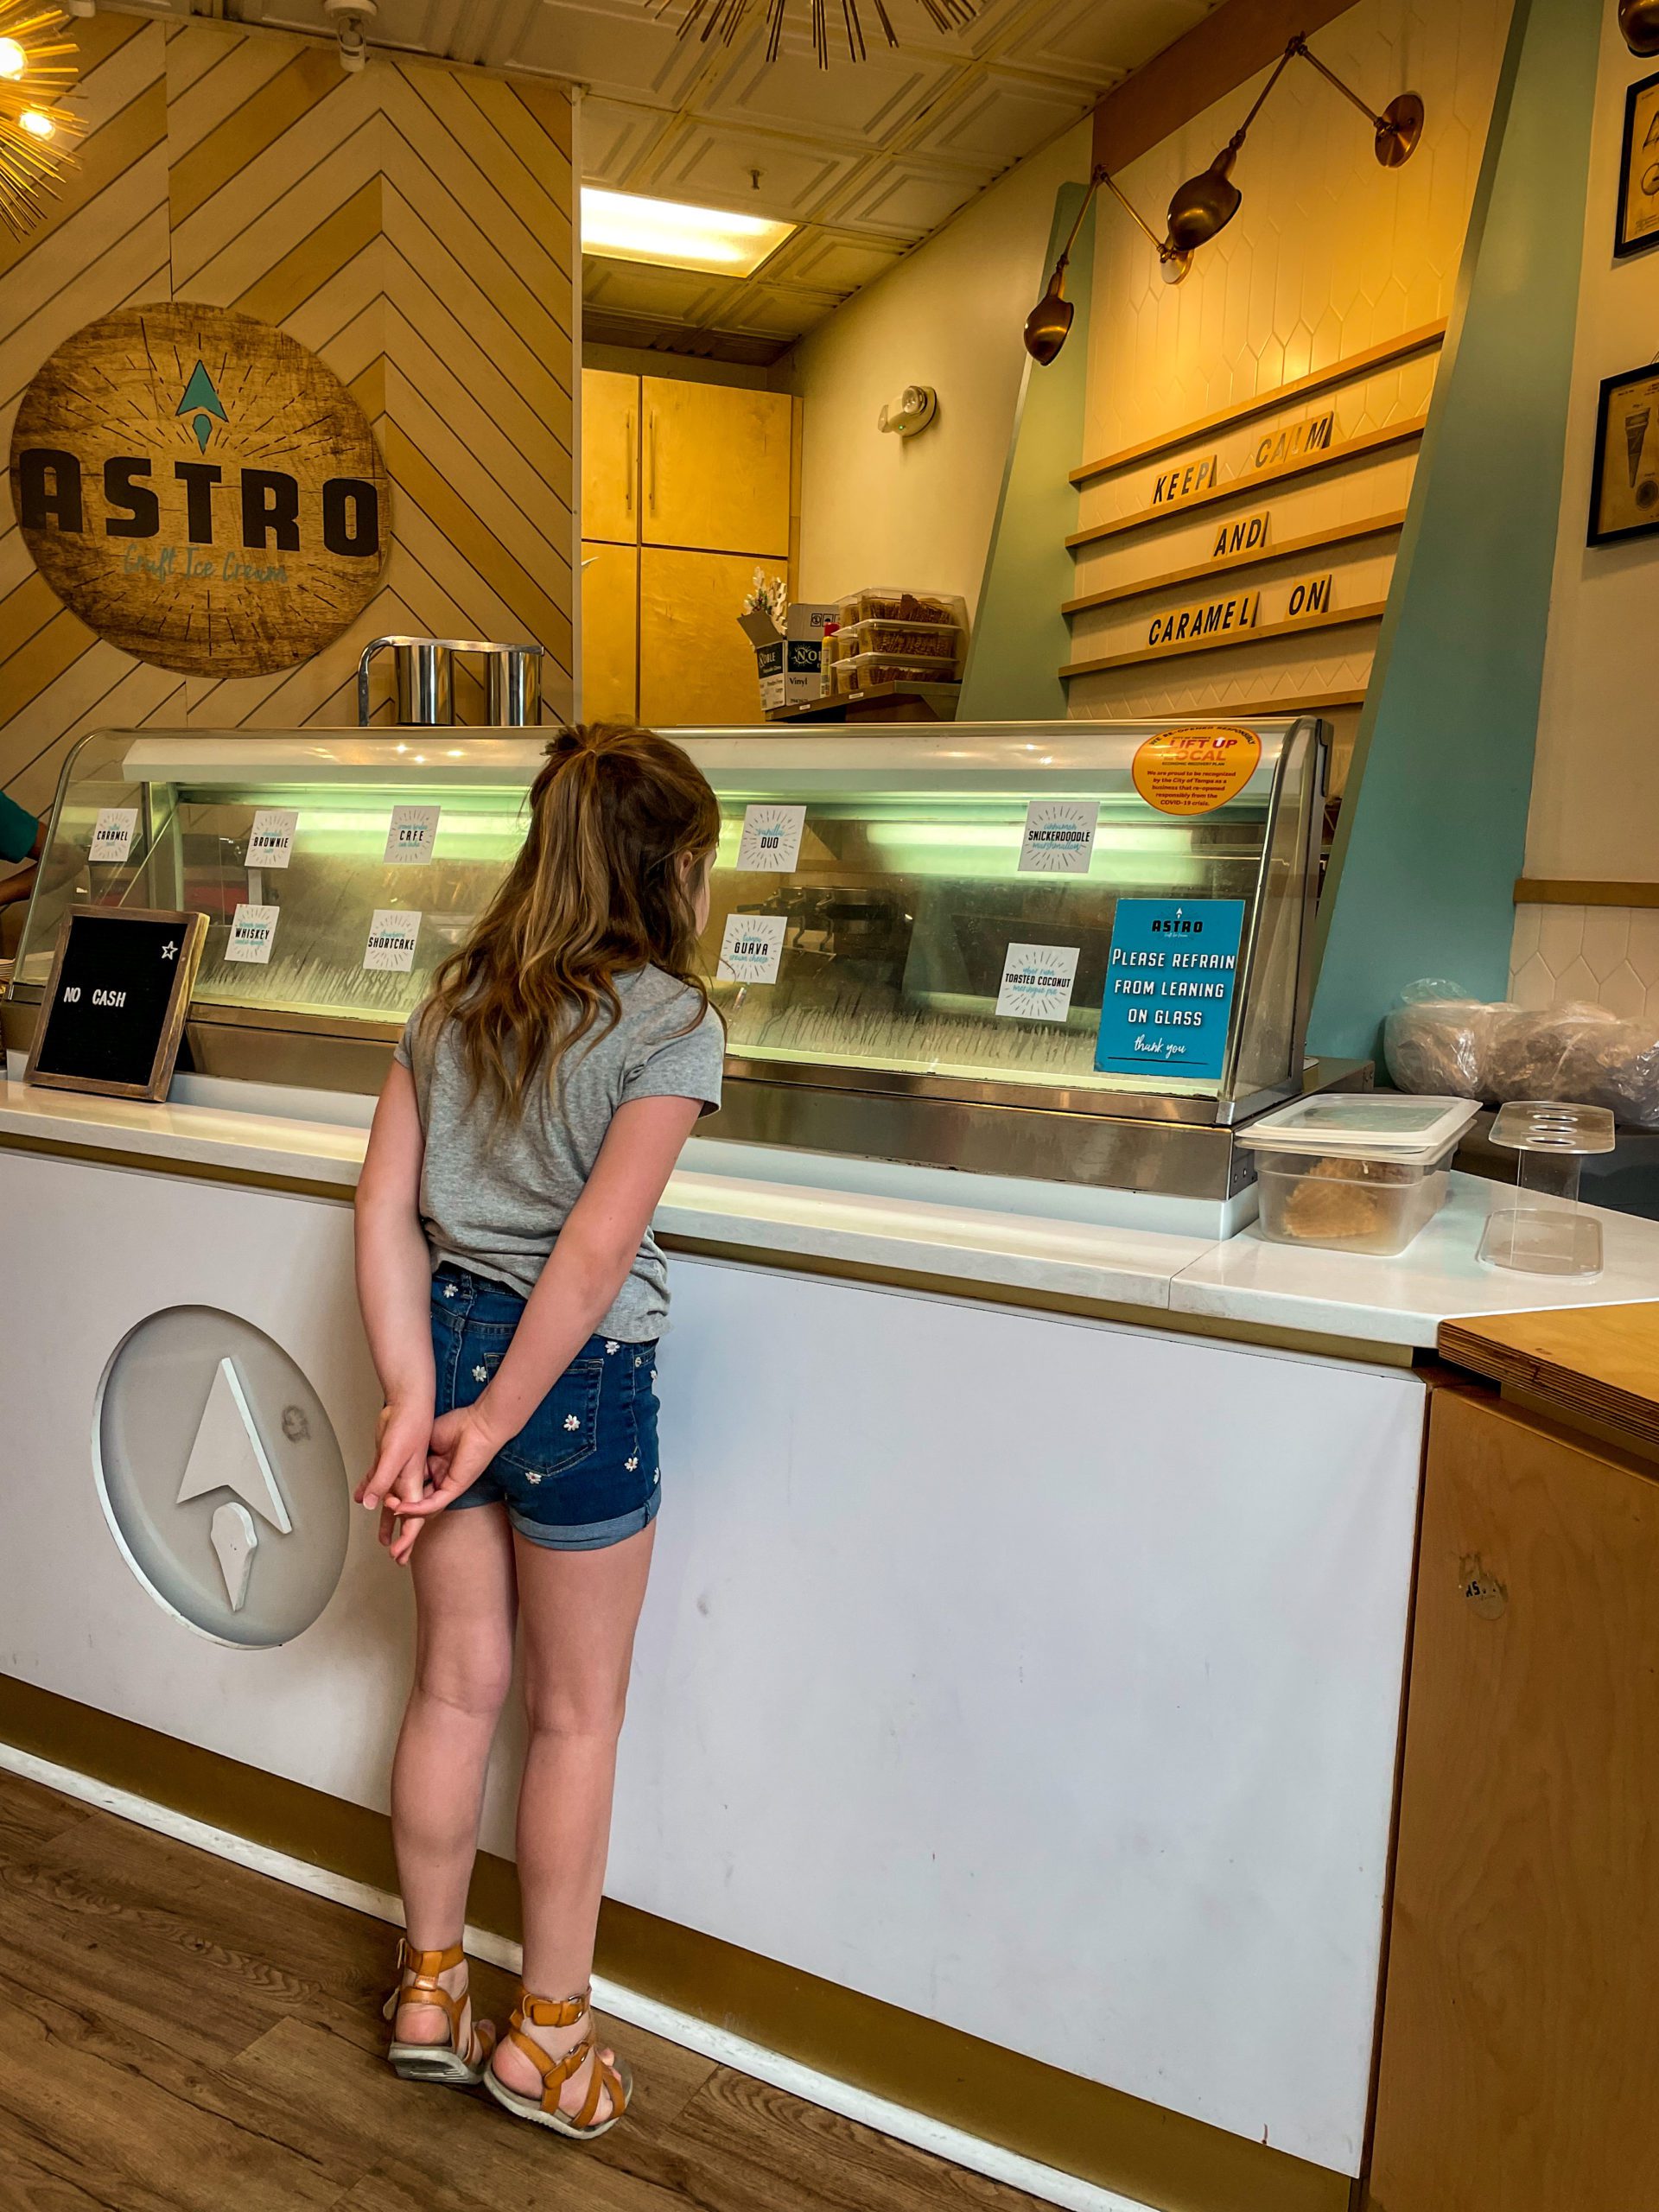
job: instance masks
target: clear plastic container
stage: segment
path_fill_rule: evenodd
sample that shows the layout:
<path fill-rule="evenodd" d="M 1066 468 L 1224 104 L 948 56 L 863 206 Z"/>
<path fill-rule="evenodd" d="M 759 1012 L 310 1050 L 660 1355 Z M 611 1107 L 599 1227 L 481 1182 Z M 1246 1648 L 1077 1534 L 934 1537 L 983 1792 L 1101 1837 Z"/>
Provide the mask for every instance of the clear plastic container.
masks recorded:
<path fill-rule="evenodd" d="M 1579 1202 L 1581 1159 L 1616 1148 L 1614 1115 L 1605 1108 L 1542 1100 L 1503 1103 L 1491 1130 L 1491 1142 L 1517 1153 L 1516 1204 L 1490 1216 L 1478 1256 L 1489 1264 L 1527 1272 L 1588 1277 L 1600 1273 L 1603 1262 L 1601 1225 L 1596 1216 L 1582 1210 Z"/>
<path fill-rule="evenodd" d="M 849 594 L 839 602 L 839 621 L 844 628 L 868 620 L 896 621 L 907 625 L 953 626 L 959 630 L 966 630 L 966 601 L 962 596 L 907 591 L 899 587 L 868 587 Z"/>
<path fill-rule="evenodd" d="M 880 687 L 918 683 L 936 683 L 957 681 L 955 666 L 935 660 L 901 658 L 877 652 L 862 652 L 836 660 L 832 673 L 836 693 L 872 690 Z"/>
<path fill-rule="evenodd" d="M 941 672 L 939 680 L 957 680 L 966 645 L 963 631 L 950 623 L 931 625 L 870 620 L 849 626 L 836 633 L 848 654 L 868 653 L 884 658 L 937 664 Z"/>
<path fill-rule="evenodd" d="M 1458 1142 L 1478 1110 L 1474 1101 L 1341 1093 L 1298 1100 L 1239 1130 L 1237 1142 L 1256 1154 L 1262 1236 L 1274 1243 L 1386 1255 L 1403 1250 L 1437 1213 L 1449 1193 L 1449 1163 Z"/>

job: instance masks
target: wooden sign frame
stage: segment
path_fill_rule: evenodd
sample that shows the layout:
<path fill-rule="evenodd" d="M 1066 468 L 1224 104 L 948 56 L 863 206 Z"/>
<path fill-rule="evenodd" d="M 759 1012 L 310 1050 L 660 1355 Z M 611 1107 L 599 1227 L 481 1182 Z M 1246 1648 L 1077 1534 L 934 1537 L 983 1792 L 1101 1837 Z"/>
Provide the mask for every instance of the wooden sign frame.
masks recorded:
<path fill-rule="evenodd" d="M 172 1078 L 207 932 L 207 916 L 199 912 L 84 906 L 66 915 L 60 926 L 49 979 L 41 1001 L 24 1076 L 26 1084 L 160 1103 L 165 1097 Z M 41 1069 L 36 1064 L 48 1038 L 73 936 L 78 925 L 119 925 L 124 921 L 184 928 L 183 940 L 146 1079 L 137 1082 L 73 1076 Z"/>

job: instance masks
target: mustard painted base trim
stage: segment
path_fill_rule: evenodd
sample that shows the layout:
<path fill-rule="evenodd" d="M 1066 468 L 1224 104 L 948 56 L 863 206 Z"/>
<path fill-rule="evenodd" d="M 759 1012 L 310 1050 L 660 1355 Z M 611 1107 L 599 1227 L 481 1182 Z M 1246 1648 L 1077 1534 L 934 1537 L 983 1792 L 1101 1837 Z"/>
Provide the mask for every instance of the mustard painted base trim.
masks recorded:
<path fill-rule="evenodd" d="M 596 1966 L 601 1975 L 830 2075 L 1013 2151 L 1168 2212 L 1351 2212 L 1354 2184 L 1341 2176 L 1055 2069 L 608 1898 L 602 1908 Z M 343 1877 L 396 1892 L 396 1875 L 387 1817 L 3 1675 L 0 1678 L 0 1740 Z M 480 1854 L 467 1915 L 473 1924 L 516 1942 L 521 1937 L 516 1873 L 509 1861 Z"/>

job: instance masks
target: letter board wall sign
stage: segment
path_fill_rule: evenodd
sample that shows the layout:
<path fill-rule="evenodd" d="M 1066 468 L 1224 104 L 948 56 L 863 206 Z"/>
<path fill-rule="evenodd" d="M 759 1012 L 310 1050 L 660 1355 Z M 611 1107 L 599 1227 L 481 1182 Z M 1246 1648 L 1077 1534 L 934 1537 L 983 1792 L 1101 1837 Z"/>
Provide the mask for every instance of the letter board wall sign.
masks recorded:
<path fill-rule="evenodd" d="M 200 912 L 94 909 L 72 912 L 63 921 L 25 1075 L 26 1083 L 153 1100 L 164 1098 L 169 1086 L 207 931 L 207 918 Z"/>
<path fill-rule="evenodd" d="M 125 309 L 86 325 L 50 356 L 22 395 L 11 439 L 10 487 L 24 538 L 39 569 L 59 597 L 99 635 L 136 658 L 180 673 L 231 677 L 274 673 L 308 659 L 340 633 L 367 605 L 378 582 L 389 535 L 389 480 L 367 416 L 352 393 L 317 357 L 276 327 L 224 308 L 171 302 Z"/>

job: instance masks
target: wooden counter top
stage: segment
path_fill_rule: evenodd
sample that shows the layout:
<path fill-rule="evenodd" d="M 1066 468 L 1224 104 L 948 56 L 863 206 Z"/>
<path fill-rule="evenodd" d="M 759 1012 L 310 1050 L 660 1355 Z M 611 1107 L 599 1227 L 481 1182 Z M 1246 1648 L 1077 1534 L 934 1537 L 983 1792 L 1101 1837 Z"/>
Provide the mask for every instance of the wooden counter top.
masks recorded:
<path fill-rule="evenodd" d="M 1561 1309 L 1444 1321 L 1438 1332 L 1438 1350 L 1447 1362 L 1522 1391 L 1565 1421 L 1592 1422 L 1622 1431 L 1650 1449 L 1659 1450 L 1659 1302 Z"/>

